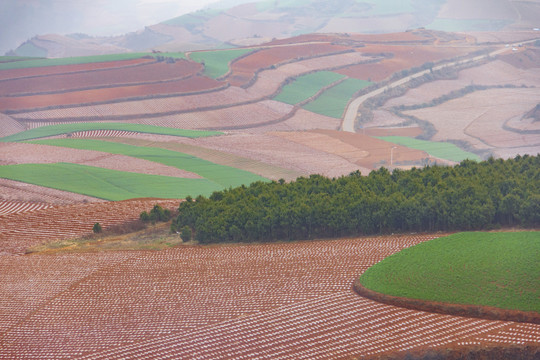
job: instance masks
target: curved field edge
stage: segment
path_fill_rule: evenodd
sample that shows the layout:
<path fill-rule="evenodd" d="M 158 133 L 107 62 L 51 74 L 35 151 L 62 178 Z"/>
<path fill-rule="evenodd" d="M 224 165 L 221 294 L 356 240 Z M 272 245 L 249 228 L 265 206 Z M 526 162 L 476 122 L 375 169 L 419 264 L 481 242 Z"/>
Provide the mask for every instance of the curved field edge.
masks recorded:
<path fill-rule="evenodd" d="M 537 301 L 540 291 L 538 271 L 535 259 L 540 247 L 540 232 L 485 233 L 475 232 L 473 233 L 460 233 L 432 240 L 403 250 L 387 258 L 366 270 L 355 282 L 353 287 L 356 292 L 365 297 L 381 302 L 413 309 L 454 315 L 513 321 L 540 323 L 539 305 Z"/>
<path fill-rule="evenodd" d="M 457 162 L 460 162 L 467 159 L 477 161 L 482 160 L 479 156 L 473 153 L 463 150 L 454 144 L 445 142 L 439 142 L 417 139 L 401 136 L 385 136 L 383 137 L 376 137 L 382 140 L 405 146 L 411 148 L 424 151 L 433 156 L 439 158 Z"/>
<path fill-rule="evenodd" d="M 59 124 L 43 126 L 0 138 L 0 142 L 8 142 L 21 141 L 71 133 L 76 132 L 96 130 L 109 130 L 126 131 L 162 135 L 169 135 L 182 137 L 195 138 L 222 135 L 222 132 L 214 131 L 207 131 L 191 130 L 172 128 L 141 124 L 121 123 L 69 123 L 65 124 Z"/>

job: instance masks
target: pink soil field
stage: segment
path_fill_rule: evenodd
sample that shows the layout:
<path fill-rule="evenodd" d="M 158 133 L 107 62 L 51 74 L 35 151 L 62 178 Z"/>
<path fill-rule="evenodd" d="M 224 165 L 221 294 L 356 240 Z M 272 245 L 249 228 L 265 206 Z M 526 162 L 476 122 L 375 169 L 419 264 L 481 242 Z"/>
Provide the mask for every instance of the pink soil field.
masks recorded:
<path fill-rule="evenodd" d="M 141 173 L 154 175 L 171 176 L 185 178 L 200 178 L 199 175 L 180 169 L 172 167 L 146 160 L 123 155 L 118 155 L 89 150 L 74 149 L 52 146 L 35 144 L 19 143 L 0 143 L 0 151 L 8 160 L 0 160 L 0 165 L 13 164 L 36 163 L 51 163 L 66 162 L 121 171 Z"/>
<path fill-rule="evenodd" d="M 293 170 L 303 175 L 320 174 L 330 177 L 337 177 L 348 174 L 360 169 L 359 166 L 339 156 L 315 149 L 311 147 L 296 143 L 281 137 L 268 134 L 262 134 L 254 133 L 250 134 L 244 133 L 234 133 L 227 136 L 223 136 L 211 138 L 201 138 L 194 141 L 196 145 L 228 153 L 280 167 Z"/>
<path fill-rule="evenodd" d="M 0 137 L 8 136 L 25 130 L 27 129 L 20 123 L 14 119 L 8 116 L 1 113 L 0 114 Z"/>
<path fill-rule="evenodd" d="M 507 61 L 496 60 L 486 64 L 460 71 L 457 79 L 453 80 L 439 80 L 426 83 L 416 88 L 408 90 L 406 94 L 400 97 L 391 99 L 385 103 L 384 108 L 402 105 L 410 105 L 426 103 L 436 98 L 456 90 L 462 89 L 472 84 L 490 86 L 494 85 L 535 86 L 540 83 L 540 67 L 525 69 L 520 69 L 511 65 Z"/>
<path fill-rule="evenodd" d="M 540 147 L 540 137 L 536 134 L 522 134 L 504 130 L 503 125 L 507 121 L 523 114 L 523 109 L 532 109 L 538 102 L 538 91 L 534 88 L 511 88 L 507 89 L 494 89 L 474 92 L 464 97 L 449 101 L 436 107 L 407 111 L 407 113 L 432 123 L 438 131 L 432 139 L 436 141 L 444 141 L 450 139 L 467 141 L 479 149 L 532 147 Z"/>
<path fill-rule="evenodd" d="M 33 202 L 63 205 L 79 203 L 98 202 L 104 202 L 105 200 L 73 193 L 35 185 L 11 180 L 5 179 L 0 179 L 0 199 L 4 200 L 15 201 Z"/>
<path fill-rule="evenodd" d="M 303 44 L 269 48 L 260 50 L 253 53 L 236 61 L 231 64 L 231 73 L 227 76 L 227 80 L 234 86 L 241 86 L 248 83 L 254 76 L 257 71 L 274 65 L 277 66 L 284 62 L 293 61 L 303 57 L 316 57 L 347 50 L 350 48 L 343 46 L 334 45 L 327 43 L 320 43 L 316 44 Z"/>
<path fill-rule="evenodd" d="M 465 55 L 479 49 L 469 46 L 457 47 L 459 46 L 450 47 L 423 46 L 385 45 L 373 45 L 369 44 L 358 50 L 364 53 L 392 53 L 395 57 L 388 59 L 384 59 L 378 63 L 357 65 L 336 71 L 337 72 L 355 78 L 374 81 L 380 81 L 387 78 L 396 72 L 414 67 L 418 67 L 428 62 L 435 62 L 444 59 Z"/>
<path fill-rule="evenodd" d="M 0 255 L 0 267 L 3 277 L 0 287 L 0 330 L 3 345 L 0 349 L 0 357 L 34 359 L 114 359 L 137 358 L 168 359 L 282 358 L 307 359 L 348 359 L 423 348 L 441 349 L 475 343 L 484 347 L 519 344 L 537 347 L 540 343 L 540 325 L 476 319 L 416 311 L 378 303 L 361 297 L 352 291 L 352 282 L 369 267 L 397 251 L 440 235 L 413 235 L 256 245 L 210 246 L 186 246 L 158 252 L 134 251 L 40 254 L 22 256 Z M 23 221 L 38 213 L 53 212 L 54 208 L 15 216 Z M 60 218 L 67 218 L 65 211 L 80 212 L 73 208 L 64 208 Z M 50 230 L 50 224 L 41 224 L 36 230 Z M 12 237 L 10 243 L 20 243 L 20 238 Z M 54 230 L 63 229 L 62 224 L 54 224 Z"/>
<path fill-rule="evenodd" d="M 57 240 L 79 237 L 91 233 L 93 225 L 98 221 L 105 230 L 108 226 L 138 219 L 142 211 L 149 211 L 155 204 L 159 204 L 163 207 L 173 209 L 178 207 L 180 200 L 135 199 L 116 202 L 103 202 L 58 206 L 30 212 L 9 214 L 1 216 L 2 228 L 0 235 L 0 258 L 6 254 L 23 254 L 26 249 L 40 244 Z"/>
<path fill-rule="evenodd" d="M 52 91 L 56 92 L 66 90 L 76 90 L 82 88 L 105 87 L 118 85 L 139 84 L 147 82 L 156 82 L 184 78 L 195 75 L 203 69 L 202 65 L 197 63 L 185 60 L 178 60 L 175 64 L 170 64 L 163 62 L 159 62 L 144 64 L 137 66 L 96 70 L 78 73 L 52 75 L 44 77 L 22 79 L 8 80 L 0 82 L 0 96 L 28 93 L 35 93 Z"/>
<path fill-rule="evenodd" d="M 4 200 L 0 200 L 0 216 L 9 214 L 14 213 L 20 213 L 27 212 L 44 209 L 54 206 L 46 203 L 33 202 L 15 201 Z"/>
<path fill-rule="evenodd" d="M 248 128 L 269 122 L 276 121 L 284 117 L 291 112 L 293 107 L 290 105 L 275 101 L 267 100 L 247 105 L 233 106 L 222 109 L 181 114 L 162 117 L 127 121 L 131 123 L 138 123 L 151 125 L 185 129 L 216 129 L 239 128 Z"/>
<path fill-rule="evenodd" d="M 225 84 L 216 80 L 200 76 L 195 76 L 185 79 L 153 84 L 126 86 L 86 90 L 55 94 L 12 97 L 0 97 L 0 110 L 18 110 L 40 108 L 40 107 L 72 105 L 105 102 L 127 98 L 131 98 L 199 92 L 206 91 L 223 87 Z"/>
<path fill-rule="evenodd" d="M 141 58 L 139 59 L 113 61 L 82 64 L 55 66 L 50 66 L 33 68 L 0 70 L 0 80 L 20 78 L 32 76 L 44 76 L 69 73 L 90 71 L 94 70 L 114 68 L 119 68 L 142 64 L 148 63 L 152 63 L 156 61 L 154 58 Z"/>

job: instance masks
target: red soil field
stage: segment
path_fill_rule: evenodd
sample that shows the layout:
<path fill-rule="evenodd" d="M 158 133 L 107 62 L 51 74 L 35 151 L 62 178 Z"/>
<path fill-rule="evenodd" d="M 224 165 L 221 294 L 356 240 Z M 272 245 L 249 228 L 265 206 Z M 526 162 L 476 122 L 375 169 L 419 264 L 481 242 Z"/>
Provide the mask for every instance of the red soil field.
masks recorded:
<path fill-rule="evenodd" d="M 27 248 L 56 240 L 78 237 L 92 233 L 92 227 L 98 221 L 104 229 L 114 224 L 118 224 L 130 220 L 137 220 L 142 211 L 149 211 L 156 204 L 172 209 L 177 208 L 181 200 L 135 199 L 117 202 L 100 202 L 89 204 L 79 204 L 53 207 L 37 211 L 17 214 L 17 213 L 5 215 L 0 218 L 2 225 L 2 231 L 0 235 L 0 253 L 23 254 Z"/>
<path fill-rule="evenodd" d="M 70 105 L 84 104 L 104 102 L 121 99 L 163 95 L 188 93 L 204 91 L 218 88 L 224 84 L 216 80 L 200 76 L 195 76 L 186 79 L 155 84 L 139 85 L 117 87 L 88 90 L 76 91 L 65 93 L 46 95 L 40 95 L 13 97 L 0 97 L 0 111 L 13 110 L 33 109 L 51 106 Z"/>
<path fill-rule="evenodd" d="M 97 70 L 101 69 L 118 68 L 148 63 L 152 63 L 156 61 L 154 58 L 138 58 L 140 59 L 125 60 L 101 62 L 94 63 L 80 64 L 56 66 L 51 66 L 31 68 L 20 69 L 0 70 L 0 80 L 20 78 L 34 76 L 44 76 L 77 72 Z"/>
<path fill-rule="evenodd" d="M 55 92 L 70 90 L 108 87 L 118 85 L 141 84 L 147 82 L 158 82 L 167 80 L 184 78 L 196 75 L 203 68 L 201 64 L 185 60 L 178 60 L 175 64 L 170 64 L 163 62 L 148 63 L 143 65 L 120 68 L 111 68 L 77 73 L 53 75 L 44 77 L 22 79 L 8 80 L 0 82 L 0 96 L 28 93 Z"/>
<path fill-rule="evenodd" d="M 442 349 L 469 343 L 485 346 L 496 344 L 522 344 L 538 347 L 540 340 L 540 325 L 465 318 L 410 310 L 378 303 L 358 296 L 351 289 L 353 280 L 371 265 L 404 248 L 442 235 L 414 235 L 255 245 L 209 246 L 184 246 L 160 252 L 136 251 L 40 254 L 25 256 L 0 256 L 0 267 L 3 277 L 0 287 L 0 333 L 2 337 L 1 358 L 50 359 L 80 358 L 85 359 L 118 359 L 122 358 L 159 359 L 238 359 L 242 358 L 287 359 L 349 359 L 429 347 Z"/>
<path fill-rule="evenodd" d="M 281 46 L 263 49 L 240 59 L 231 64 L 231 73 L 227 76 L 227 80 L 234 86 L 239 86 L 246 85 L 253 77 L 258 70 L 273 66 L 278 66 L 283 63 L 293 61 L 297 61 L 302 58 L 323 56 L 327 54 L 348 50 L 349 48 L 344 46 L 334 45 L 327 43 L 319 43 L 315 44 L 305 44 L 285 46 Z"/>
<path fill-rule="evenodd" d="M 375 54 L 382 53 L 391 53 L 395 56 L 389 59 L 384 59 L 377 63 L 369 64 L 354 65 L 337 71 L 336 72 L 355 78 L 374 81 L 381 81 L 389 77 L 395 72 L 420 66 L 428 62 L 434 62 L 449 58 L 465 55 L 474 51 L 477 48 L 465 47 L 442 47 L 428 46 L 378 45 L 373 45 L 369 44 L 358 50 L 364 53 L 371 53 Z"/>

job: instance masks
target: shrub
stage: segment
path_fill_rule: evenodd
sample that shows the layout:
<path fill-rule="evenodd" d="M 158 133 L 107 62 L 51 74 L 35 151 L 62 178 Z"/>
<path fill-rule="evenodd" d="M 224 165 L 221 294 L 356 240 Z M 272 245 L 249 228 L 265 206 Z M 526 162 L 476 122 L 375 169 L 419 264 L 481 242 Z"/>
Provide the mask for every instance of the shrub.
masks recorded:
<path fill-rule="evenodd" d="M 187 226 L 182 227 L 180 236 L 183 242 L 187 242 L 191 240 L 192 238 L 192 231 L 190 227 L 186 225 Z"/>
<path fill-rule="evenodd" d="M 102 231 L 102 227 L 99 222 L 96 222 L 93 227 L 93 233 L 101 233 Z"/>

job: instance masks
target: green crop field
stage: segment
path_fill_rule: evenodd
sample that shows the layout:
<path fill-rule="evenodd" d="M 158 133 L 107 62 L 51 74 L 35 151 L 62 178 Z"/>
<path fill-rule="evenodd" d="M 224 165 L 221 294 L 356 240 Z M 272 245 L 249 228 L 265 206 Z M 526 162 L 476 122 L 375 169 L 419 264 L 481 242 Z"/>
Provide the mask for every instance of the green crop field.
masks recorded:
<path fill-rule="evenodd" d="M 484 233 L 478 232 L 456 234 L 426 242 L 400 251 L 368 269 L 359 279 L 362 286 L 380 293 L 409 298 L 452 303 L 491 306 L 503 309 L 511 309 L 540 312 L 540 269 L 538 265 L 540 250 L 540 232 Z"/>
<path fill-rule="evenodd" d="M 384 137 L 379 137 L 379 139 L 405 146 L 418 150 L 422 150 L 435 157 L 452 161 L 459 162 L 466 159 L 478 161 L 482 159 L 475 154 L 463 150 L 454 144 L 443 142 L 435 142 L 399 136 L 388 136 Z"/>
<path fill-rule="evenodd" d="M 202 51 L 190 53 L 189 57 L 194 61 L 201 63 L 204 63 L 205 67 L 204 74 L 209 77 L 214 78 L 218 78 L 226 74 L 229 70 L 229 66 L 231 61 L 253 50 L 254 49 L 232 49 L 228 50 Z"/>
<path fill-rule="evenodd" d="M 27 68 L 53 66 L 70 65 L 103 62 L 138 59 L 147 56 L 155 57 L 160 56 L 178 58 L 185 58 L 185 53 L 161 53 L 157 54 L 149 53 L 122 53 L 120 54 L 98 55 L 92 56 L 57 58 L 28 58 L 27 60 L 11 62 L 0 63 L 0 70 Z"/>
<path fill-rule="evenodd" d="M 200 194 L 209 196 L 212 192 L 223 188 L 217 184 L 206 179 L 191 179 L 126 172 L 69 163 L 56 163 L 52 164 L 25 164 L 0 166 L 0 177 L 47 187 L 86 195 L 108 200 L 116 201 L 144 197 L 169 198 L 184 198 L 189 195 L 194 196 Z"/>
<path fill-rule="evenodd" d="M 356 79 L 346 79 L 346 80 L 324 92 L 322 95 L 315 100 L 303 106 L 304 109 L 327 116 L 337 118 L 341 118 L 347 105 L 354 93 L 370 85 L 372 82 Z"/>
<path fill-rule="evenodd" d="M 328 71 L 320 71 L 305 75 L 299 77 L 289 84 L 284 86 L 280 93 L 274 98 L 274 100 L 283 102 L 292 105 L 294 105 L 306 100 L 313 96 L 323 88 L 345 77 L 345 75 L 343 75 Z"/>
<path fill-rule="evenodd" d="M 243 184 L 248 185 L 253 182 L 258 181 L 267 181 L 267 179 L 250 172 L 227 166 L 216 164 L 185 153 L 160 148 L 137 146 L 112 142 L 86 139 L 51 139 L 49 140 L 41 140 L 31 141 L 31 143 L 99 151 L 114 154 L 124 155 L 147 160 L 189 171 L 195 173 L 208 180 L 218 185 L 222 188 L 235 187 Z"/>
<path fill-rule="evenodd" d="M 144 133 L 185 137 L 194 138 L 214 136 L 224 134 L 216 131 L 209 131 L 187 130 L 140 124 L 120 123 L 69 123 L 65 124 L 50 125 L 32 129 L 5 137 L 0 138 L 0 142 L 8 142 L 21 141 L 82 131 L 99 130 L 110 130 L 127 131 Z"/>
<path fill-rule="evenodd" d="M 413 5 L 411 0 L 368 0 L 366 2 L 372 5 L 372 9 L 365 12 L 365 15 L 377 16 L 397 14 L 410 13 L 416 11 L 415 7 Z"/>
<path fill-rule="evenodd" d="M 512 21 L 501 19 L 451 19 L 439 18 L 427 26 L 425 28 L 431 29 L 450 32 L 475 31 L 500 31 L 506 26 L 512 23 Z"/>

